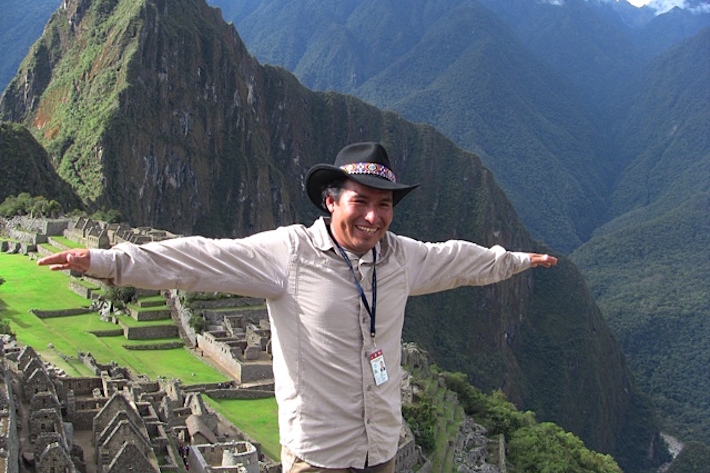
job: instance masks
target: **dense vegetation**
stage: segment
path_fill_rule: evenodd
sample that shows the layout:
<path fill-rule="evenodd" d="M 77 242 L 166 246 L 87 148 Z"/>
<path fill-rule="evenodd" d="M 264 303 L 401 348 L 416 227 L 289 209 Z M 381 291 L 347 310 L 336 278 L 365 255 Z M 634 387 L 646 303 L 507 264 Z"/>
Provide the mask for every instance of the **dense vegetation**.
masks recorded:
<path fill-rule="evenodd" d="M 613 198 L 613 212 L 619 216 L 598 230 L 596 236 L 573 253 L 573 259 L 585 273 L 591 289 L 622 345 L 640 385 L 658 407 L 663 426 L 679 438 L 710 442 L 710 364 L 710 309 L 708 289 L 710 285 L 710 146 L 710 94 L 708 90 L 710 29 L 706 30 L 658 58 L 626 90 L 624 101 L 635 103 L 629 114 L 618 120 L 619 137 L 630 136 L 620 148 L 632 165 L 621 177 Z M 653 97 L 665 96 L 671 107 Z M 657 130 L 673 130 L 661 135 Z"/>
<path fill-rule="evenodd" d="M 100 209 L 90 214 L 84 210 L 74 208 L 68 212 L 63 208 L 62 204 L 55 200 L 48 200 L 43 196 L 33 196 L 26 192 L 22 192 L 16 196 L 12 195 L 8 196 L 0 205 L 0 217 L 9 218 L 16 216 L 29 216 L 33 218 L 56 218 L 61 216 L 82 217 L 87 217 L 109 223 L 118 223 L 124 221 L 122 217 L 121 212 L 115 209 Z"/>
<path fill-rule="evenodd" d="M 446 383 L 446 387 L 455 393 L 466 414 L 472 417 L 487 429 L 489 438 L 495 438 L 502 433 L 507 443 L 507 461 L 514 466 L 509 470 L 516 473 L 554 472 L 597 473 L 622 473 L 620 469 L 612 457 L 588 450 L 579 438 L 556 425 L 548 422 L 538 423 L 533 412 L 520 412 L 498 391 L 490 395 L 484 395 L 481 391 L 469 384 L 464 374 L 445 372 L 441 374 Z"/>
<path fill-rule="evenodd" d="M 0 216 L 7 218 L 15 216 L 28 215 L 35 218 L 53 218 L 63 213 L 62 207 L 60 203 L 54 200 L 48 200 L 43 196 L 32 197 L 29 193 L 21 193 L 16 196 L 12 195 L 7 197 L 0 205 Z"/>
<path fill-rule="evenodd" d="M 696 442 L 689 442 L 680 453 L 666 472 L 667 473 L 710 473 L 710 448 L 702 443 Z"/>
<path fill-rule="evenodd" d="M 669 430 L 686 439 L 710 439 L 710 364 L 710 309 L 708 296 L 710 261 L 702 256 L 710 246 L 710 195 L 649 221 L 644 225 L 627 228 L 595 239 L 575 252 L 575 259 L 588 275 L 589 284 L 629 357 L 629 363 L 643 390 L 649 394 L 660 409 L 663 422 Z M 605 261 L 617 261 L 615 268 L 608 266 Z M 676 234 L 680 237 L 669 241 L 668 234 Z"/>

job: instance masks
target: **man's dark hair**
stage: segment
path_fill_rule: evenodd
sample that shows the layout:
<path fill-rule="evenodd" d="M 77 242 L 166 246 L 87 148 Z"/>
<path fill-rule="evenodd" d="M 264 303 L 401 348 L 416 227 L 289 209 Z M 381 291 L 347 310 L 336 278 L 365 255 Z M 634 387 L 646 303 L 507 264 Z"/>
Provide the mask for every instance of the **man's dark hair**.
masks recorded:
<path fill-rule="evenodd" d="M 344 184 L 347 179 L 348 178 L 344 177 L 332 181 L 324 187 L 321 193 L 321 198 L 323 203 L 323 207 L 326 208 L 326 200 L 328 196 L 331 196 L 336 202 L 339 201 L 341 195 L 344 189 Z"/>

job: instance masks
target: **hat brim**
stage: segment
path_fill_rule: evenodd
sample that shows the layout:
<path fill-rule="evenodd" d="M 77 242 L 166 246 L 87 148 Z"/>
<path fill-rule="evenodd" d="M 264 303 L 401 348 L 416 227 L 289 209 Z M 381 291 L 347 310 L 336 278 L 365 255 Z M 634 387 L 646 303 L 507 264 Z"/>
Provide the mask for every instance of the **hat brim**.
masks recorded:
<path fill-rule="evenodd" d="M 377 189 L 393 191 L 393 205 L 395 205 L 410 192 L 419 186 L 419 184 L 410 185 L 395 183 L 383 178 L 374 175 L 362 174 L 349 174 L 338 167 L 327 164 L 317 164 L 309 170 L 304 180 L 306 191 L 309 198 L 319 209 L 328 212 L 322 200 L 322 192 L 332 182 L 342 178 L 351 179 L 363 185 Z"/>

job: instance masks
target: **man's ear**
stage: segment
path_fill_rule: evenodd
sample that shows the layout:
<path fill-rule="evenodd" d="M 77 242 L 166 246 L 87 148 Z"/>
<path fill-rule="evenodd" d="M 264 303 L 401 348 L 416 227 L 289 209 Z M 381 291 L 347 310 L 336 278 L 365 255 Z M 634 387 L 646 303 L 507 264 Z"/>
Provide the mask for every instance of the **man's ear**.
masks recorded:
<path fill-rule="evenodd" d="M 334 207 L 336 202 L 332 195 L 328 194 L 325 198 L 325 203 L 326 207 L 330 213 L 333 213 Z"/>

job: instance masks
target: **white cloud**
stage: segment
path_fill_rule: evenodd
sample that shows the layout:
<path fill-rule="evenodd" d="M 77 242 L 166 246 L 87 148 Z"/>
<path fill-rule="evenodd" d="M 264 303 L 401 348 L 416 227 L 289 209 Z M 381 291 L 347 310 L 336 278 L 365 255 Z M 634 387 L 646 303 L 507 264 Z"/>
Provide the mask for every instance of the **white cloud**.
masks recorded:
<path fill-rule="evenodd" d="M 665 13 L 676 7 L 683 9 L 695 14 L 701 14 L 710 13 L 710 3 L 705 2 L 701 2 L 696 5 L 693 5 L 694 2 L 688 2 L 688 0 L 616 0 L 619 1 L 625 1 L 637 7 L 647 6 L 655 11 L 657 15 Z"/>
<path fill-rule="evenodd" d="M 655 10 L 656 10 L 656 14 L 660 14 L 665 13 L 676 7 L 683 9 L 687 8 L 687 4 L 685 0 L 651 0 L 647 5 Z"/>
<path fill-rule="evenodd" d="M 695 7 L 692 7 L 688 9 L 693 13 L 698 14 L 710 13 L 710 3 L 704 3 L 706 4 L 701 4 Z"/>

